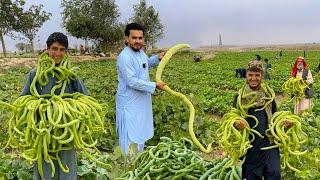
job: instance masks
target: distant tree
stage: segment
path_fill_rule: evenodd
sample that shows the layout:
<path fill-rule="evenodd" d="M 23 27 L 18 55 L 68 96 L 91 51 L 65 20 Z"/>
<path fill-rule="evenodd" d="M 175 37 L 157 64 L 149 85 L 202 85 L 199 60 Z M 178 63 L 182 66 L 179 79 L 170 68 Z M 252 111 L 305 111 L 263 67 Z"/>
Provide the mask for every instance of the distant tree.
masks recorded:
<path fill-rule="evenodd" d="M 7 56 L 5 43 L 4 40 L 4 36 L 7 35 L 13 35 L 12 32 L 16 30 L 18 27 L 18 20 L 21 15 L 23 11 L 24 0 L 14 0 L 16 1 L 8 0 L 1 0 L 0 3 L 0 39 L 3 51 L 5 57 Z"/>
<path fill-rule="evenodd" d="M 22 42 L 18 43 L 14 46 L 18 49 L 19 52 L 23 52 L 25 49 L 25 43 L 20 43 Z"/>
<path fill-rule="evenodd" d="M 155 47 L 156 42 L 163 37 L 164 26 L 161 24 L 159 14 L 152 6 L 147 7 L 146 0 L 140 0 L 140 4 L 134 5 L 133 10 L 134 8 L 134 13 L 132 18 L 130 18 L 130 21 L 138 23 L 143 25 L 145 29 L 145 35 L 144 35 L 147 48 L 151 47 Z"/>
<path fill-rule="evenodd" d="M 115 4 L 115 0 L 62 0 L 63 14 L 63 25 L 69 33 L 73 36 L 87 40 L 92 40 L 98 47 L 104 51 L 116 49 L 120 44 L 123 44 L 123 25 L 119 23 L 118 19 L 120 15 L 117 5 Z"/>
<path fill-rule="evenodd" d="M 32 48 L 31 44 L 26 44 L 28 43 L 19 42 L 21 43 L 17 43 L 15 46 L 18 50 L 19 52 L 23 52 L 28 53 L 32 52 Z"/>
<path fill-rule="evenodd" d="M 32 52 L 33 50 L 33 46 L 31 44 L 25 43 L 25 52 L 28 53 L 34 53 Z"/>
<path fill-rule="evenodd" d="M 34 40 L 38 31 L 42 27 L 43 23 L 50 19 L 51 13 L 47 12 L 43 10 L 43 5 L 41 4 L 39 5 L 32 5 L 27 11 L 23 12 L 22 16 L 19 19 L 19 24 L 20 26 L 18 30 L 29 42 L 31 46 L 32 53 L 35 54 L 34 45 Z"/>

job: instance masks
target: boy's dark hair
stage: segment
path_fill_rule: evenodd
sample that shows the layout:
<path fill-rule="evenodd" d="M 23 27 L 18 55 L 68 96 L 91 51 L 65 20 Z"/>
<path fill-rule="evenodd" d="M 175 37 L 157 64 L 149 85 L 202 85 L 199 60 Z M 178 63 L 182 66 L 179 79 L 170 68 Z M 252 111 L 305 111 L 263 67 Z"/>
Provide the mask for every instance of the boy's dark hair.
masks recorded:
<path fill-rule="evenodd" d="M 144 35 L 145 30 L 143 26 L 137 23 L 131 23 L 127 25 L 125 29 L 125 36 L 129 36 L 130 32 L 130 30 L 141 30 L 143 33 Z"/>
<path fill-rule="evenodd" d="M 264 73 L 262 72 L 264 71 L 259 68 L 255 66 L 253 66 L 247 69 L 247 73 L 248 71 L 255 72 L 259 72 Z"/>
<path fill-rule="evenodd" d="M 51 34 L 48 38 L 46 42 L 47 46 L 47 48 L 51 48 L 49 47 L 55 42 L 57 42 L 62 45 L 65 46 L 66 50 L 68 49 L 68 40 L 67 36 L 60 32 L 55 32 Z"/>
<path fill-rule="evenodd" d="M 262 65 L 259 61 L 255 60 L 251 61 L 248 63 L 247 73 L 249 71 L 255 72 L 259 72 L 263 73 L 263 69 Z"/>

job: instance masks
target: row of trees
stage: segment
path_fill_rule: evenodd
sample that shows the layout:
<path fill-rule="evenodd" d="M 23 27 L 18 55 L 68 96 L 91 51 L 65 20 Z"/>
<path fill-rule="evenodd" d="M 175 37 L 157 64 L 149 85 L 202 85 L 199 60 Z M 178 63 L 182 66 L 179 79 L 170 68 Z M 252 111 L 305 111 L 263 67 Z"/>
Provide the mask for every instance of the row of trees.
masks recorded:
<path fill-rule="evenodd" d="M 101 51 L 114 51 L 123 45 L 124 26 L 129 22 L 119 22 L 120 15 L 118 7 L 115 2 L 115 0 L 62 0 L 63 16 L 62 25 L 71 35 L 82 39 L 92 41 Z M 24 0 L 0 0 L 0 39 L 2 46 L 4 55 L 6 58 L 6 48 L 3 36 L 7 35 L 13 38 L 17 38 L 26 40 L 29 43 L 34 54 L 34 45 L 33 45 L 36 35 L 43 23 L 50 19 L 51 13 L 44 11 L 42 4 L 38 5 L 33 5 L 28 9 L 24 8 L 25 2 Z M 133 16 L 127 21 L 141 23 L 146 28 L 145 39 L 147 48 L 154 47 L 157 41 L 163 37 L 163 30 L 164 28 L 160 21 L 159 14 L 152 6 L 147 6 L 146 0 L 140 0 L 140 3 L 133 6 Z"/>
<path fill-rule="evenodd" d="M 7 56 L 5 43 L 4 40 L 4 36 L 7 35 L 16 38 L 23 39 L 28 41 L 31 47 L 33 54 L 34 52 L 34 47 L 33 42 L 39 29 L 45 21 L 49 20 L 51 13 L 47 12 L 43 10 L 43 4 L 37 5 L 33 5 L 26 10 L 24 9 L 25 1 L 23 0 L 0 0 L 0 39 L 3 50 L 4 56 Z"/>
<path fill-rule="evenodd" d="M 104 52 L 116 50 L 124 44 L 124 26 L 129 22 L 119 22 L 120 15 L 118 7 L 115 3 L 115 0 L 62 0 L 63 14 L 63 25 L 69 33 L 73 36 L 94 42 L 96 46 Z M 152 6 L 147 6 L 146 0 L 140 0 L 140 3 L 133 7 L 134 12 L 132 18 L 129 19 L 130 22 L 136 22 L 142 24 L 146 28 L 145 39 L 147 48 L 154 47 L 157 41 L 163 37 L 163 30 L 164 28 L 160 21 L 159 14 Z"/>

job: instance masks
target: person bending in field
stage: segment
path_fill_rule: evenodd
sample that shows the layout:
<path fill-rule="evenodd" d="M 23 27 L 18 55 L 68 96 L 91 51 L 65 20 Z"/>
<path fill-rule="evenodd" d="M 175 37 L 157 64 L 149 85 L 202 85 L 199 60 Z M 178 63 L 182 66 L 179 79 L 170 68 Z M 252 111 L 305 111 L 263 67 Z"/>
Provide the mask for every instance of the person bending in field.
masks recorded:
<path fill-rule="evenodd" d="M 122 50 L 117 59 L 118 87 L 116 97 L 116 126 L 119 139 L 119 143 L 122 150 L 128 155 L 128 148 L 130 144 L 135 143 L 138 145 L 138 151 L 142 151 L 144 147 L 144 143 L 148 140 L 153 137 L 153 126 L 152 103 L 151 96 L 155 91 L 156 88 L 162 90 L 164 89 L 166 83 L 158 82 L 151 82 L 149 78 L 149 67 L 157 67 L 165 52 L 159 53 L 161 54 L 149 58 L 142 49 L 144 42 L 144 35 L 145 31 L 142 25 L 135 23 L 129 23 L 125 29 L 125 35 L 126 47 Z"/>
<path fill-rule="evenodd" d="M 256 101 L 257 105 L 248 109 L 247 114 L 255 116 L 259 121 L 258 125 L 254 129 L 258 131 L 265 138 L 261 138 L 256 135 L 254 141 L 250 143 L 252 146 L 247 152 L 244 158 L 244 162 L 242 168 L 243 179 L 252 180 L 261 180 L 263 176 L 265 180 L 281 180 L 280 167 L 280 159 L 279 148 L 276 148 L 268 150 L 261 150 L 261 148 L 273 145 L 270 141 L 265 134 L 265 132 L 268 128 L 268 123 L 272 116 L 277 110 L 276 103 L 274 99 L 272 101 L 266 108 L 261 110 L 257 111 L 256 110 L 263 107 L 267 101 L 264 100 L 266 94 L 261 87 L 263 73 L 263 69 L 262 65 L 258 60 L 249 62 L 246 74 L 246 87 L 243 89 L 248 93 L 256 91 L 258 97 Z M 242 120 L 241 120 L 234 125 L 237 129 L 241 130 L 245 128 L 246 124 L 244 121 L 247 121 L 251 128 L 256 124 L 255 120 L 251 118 L 247 118 Z M 250 96 L 245 98 L 241 98 L 240 104 L 244 106 L 254 97 Z M 239 93 L 234 99 L 233 106 L 237 108 Z M 285 128 L 287 128 L 291 125 L 287 121 L 285 124 Z"/>
<path fill-rule="evenodd" d="M 235 77 L 244 78 L 246 78 L 246 69 L 244 68 L 237 68 L 239 69 L 235 69 L 236 73 Z"/>
<path fill-rule="evenodd" d="M 260 55 L 258 54 L 254 55 L 256 56 L 256 59 L 254 60 L 259 61 L 262 59 Z"/>
<path fill-rule="evenodd" d="M 60 168 L 57 161 L 54 162 L 56 169 L 55 173 L 54 178 L 51 178 L 51 167 L 49 163 L 47 163 L 43 159 L 43 165 L 44 179 L 47 180 L 53 179 L 66 180 L 77 180 L 77 164 L 76 151 L 74 148 L 70 150 L 63 150 L 59 152 L 59 156 L 61 161 L 63 165 L 67 166 L 69 169 L 69 173 L 64 173 Z M 60 66 L 60 64 L 64 57 L 67 56 L 68 42 L 67 36 L 59 32 L 55 32 L 49 36 L 46 42 L 47 46 L 46 52 L 50 58 L 54 60 L 56 66 Z M 79 92 L 83 94 L 87 95 L 88 93 L 87 89 L 79 78 L 68 83 L 65 89 L 65 93 L 72 93 Z M 36 88 L 39 95 L 50 94 L 51 90 L 57 83 L 57 79 L 50 74 L 48 74 L 49 81 L 47 85 L 42 86 L 36 81 Z M 21 95 L 31 95 L 30 86 L 36 74 L 36 69 L 32 69 L 28 74 Z M 34 174 L 33 179 L 36 180 L 41 179 L 41 178 L 38 172 L 38 166 L 36 161 L 34 168 Z M 58 88 L 55 92 L 56 95 L 60 94 L 62 88 Z"/>
<path fill-rule="evenodd" d="M 279 58 L 281 61 L 281 59 L 283 55 L 283 51 L 282 49 L 279 53 Z"/>
<path fill-rule="evenodd" d="M 266 80 L 270 80 L 271 78 L 270 77 L 270 73 L 272 66 L 269 62 L 267 58 L 263 61 L 265 61 L 264 68 L 263 79 Z"/>

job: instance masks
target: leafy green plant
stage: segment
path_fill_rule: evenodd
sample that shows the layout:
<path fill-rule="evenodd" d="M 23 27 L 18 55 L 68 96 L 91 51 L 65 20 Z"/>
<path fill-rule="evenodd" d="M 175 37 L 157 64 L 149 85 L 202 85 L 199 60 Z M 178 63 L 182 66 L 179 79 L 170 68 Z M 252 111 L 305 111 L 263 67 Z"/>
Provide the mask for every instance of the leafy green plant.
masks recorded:
<path fill-rule="evenodd" d="M 33 171 L 33 166 L 28 163 L 13 153 L 9 153 L 5 152 L 2 150 L 0 150 L 0 179 L 11 179 L 18 180 L 32 179 Z"/>

